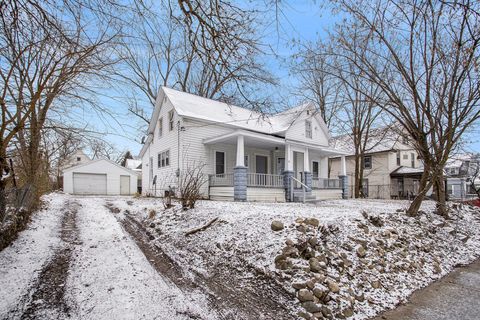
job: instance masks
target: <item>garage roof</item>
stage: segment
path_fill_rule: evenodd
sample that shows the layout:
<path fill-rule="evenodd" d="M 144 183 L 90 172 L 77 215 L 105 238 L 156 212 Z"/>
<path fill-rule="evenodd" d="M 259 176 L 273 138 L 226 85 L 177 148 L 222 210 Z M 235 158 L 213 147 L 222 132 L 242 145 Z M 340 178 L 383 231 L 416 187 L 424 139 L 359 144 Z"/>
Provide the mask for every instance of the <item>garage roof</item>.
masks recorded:
<path fill-rule="evenodd" d="M 90 165 L 97 162 L 104 161 L 108 163 L 122 169 L 132 175 L 137 175 L 137 172 L 134 171 L 120 165 L 108 159 L 102 158 L 100 159 L 96 159 L 80 165 L 67 168 L 63 170 L 62 171 L 62 172 L 75 171 L 80 168 Z"/>

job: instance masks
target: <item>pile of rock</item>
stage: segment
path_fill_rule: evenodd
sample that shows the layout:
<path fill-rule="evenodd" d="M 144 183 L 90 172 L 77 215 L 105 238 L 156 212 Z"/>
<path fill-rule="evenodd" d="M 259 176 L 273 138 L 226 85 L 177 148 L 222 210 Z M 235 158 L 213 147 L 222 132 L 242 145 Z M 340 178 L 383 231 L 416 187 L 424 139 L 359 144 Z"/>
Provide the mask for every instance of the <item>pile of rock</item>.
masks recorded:
<path fill-rule="evenodd" d="M 316 218 L 299 218 L 291 225 L 285 226 L 279 220 L 272 224 L 272 230 L 286 230 L 290 238 L 285 241 L 285 245 L 274 260 L 279 278 L 283 279 L 286 287 L 295 292 L 296 296 L 303 310 L 297 314 L 304 319 L 343 319 L 351 317 L 361 309 L 373 308 L 379 311 L 387 307 L 382 305 L 385 296 L 396 294 L 395 289 L 399 292 L 411 291 L 438 277 L 443 273 L 442 266 L 451 249 L 447 236 L 453 236 L 446 221 L 431 220 L 422 218 L 410 218 L 400 214 L 388 216 L 388 222 L 383 215 L 371 215 L 363 213 L 364 219 L 351 220 L 342 225 L 342 229 L 337 225 L 322 224 Z M 467 240 L 462 237 L 458 242 Z M 404 278 L 409 281 L 399 281 Z"/>

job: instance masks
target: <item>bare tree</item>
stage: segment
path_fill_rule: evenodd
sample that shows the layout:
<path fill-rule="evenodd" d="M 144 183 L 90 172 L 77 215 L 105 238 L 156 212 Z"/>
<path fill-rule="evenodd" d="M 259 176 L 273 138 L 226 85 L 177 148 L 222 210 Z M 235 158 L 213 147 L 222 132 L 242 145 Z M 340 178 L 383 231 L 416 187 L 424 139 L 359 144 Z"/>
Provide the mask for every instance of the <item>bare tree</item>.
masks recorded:
<path fill-rule="evenodd" d="M 452 2 L 434 1 L 427 2 L 388 0 L 362 1 L 339 0 L 333 2 L 350 17 L 344 23 L 336 28 L 335 41 L 340 44 L 342 49 L 337 53 L 346 58 L 360 70 L 363 78 L 377 84 L 381 89 L 383 98 L 382 108 L 396 120 L 413 139 L 413 145 L 422 159 L 425 169 L 420 182 L 420 191 L 408 210 L 409 215 L 416 214 L 428 189 L 433 185 L 438 198 L 438 212 L 447 217 L 443 169 L 451 151 L 457 145 L 461 138 L 475 123 L 480 117 L 480 85 L 478 69 L 478 61 L 480 37 L 479 18 L 479 2 L 465 0 Z M 360 50 L 350 42 L 352 24 L 362 29 L 364 50 Z M 367 97 L 372 96 L 367 92 L 363 92 Z"/>
<path fill-rule="evenodd" d="M 92 77 L 109 64 L 107 49 L 112 37 L 102 29 L 92 32 L 89 28 L 90 19 L 85 17 L 86 13 L 84 7 L 75 2 L 63 1 L 47 1 L 21 0 L 13 2 L 1 2 L 0 19 L 0 75 L 1 86 L 0 103 L 2 107 L 2 120 L 0 148 L 1 157 L 5 158 L 7 150 L 12 149 L 14 140 L 16 149 L 15 153 L 21 161 L 17 164 L 22 172 L 25 183 L 36 185 L 38 173 L 47 169 L 42 167 L 46 160 L 45 150 L 42 149 L 42 131 L 48 118 L 49 111 L 75 99 L 78 105 L 82 97 L 81 88 L 89 91 L 90 87 L 87 83 Z"/>
<path fill-rule="evenodd" d="M 119 164 L 124 160 L 125 152 L 119 150 L 112 144 L 108 142 L 101 139 L 91 139 L 88 146 L 91 151 L 92 159 L 107 159 Z"/>
<path fill-rule="evenodd" d="M 197 200 L 201 199 L 201 189 L 207 182 L 207 177 L 204 173 L 203 170 L 205 166 L 204 164 L 199 165 L 197 164 L 192 164 L 182 171 L 180 175 L 179 181 L 178 196 L 184 210 L 193 209 Z"/>
<path fill-rule="evenodd" d="M 228 1 L 218 0 L 200 1 L 196 0 L 186 1 L 163 0 L 160 7 L 157 2 L 146 1 L 132 9 L 134 22 L 126 32 L 120 52 L 126 68 L 118 74 L 132 87 L 141 94 L 142 98 L 132 94 L 129 109 L 142 120 L 148 122 L 151 108 L 155 103 L 159 87 L 168 86 L 205 97 L 219 99 L 229 103 L 235 103 L 259 109 L 265 105 L 267 100 L 259 97 L 257 87 L 261 84 L 275 84 L 274 80 L 256 57 L 262 52 L 255 28 L 257 16 L 255 11 L 241 8 Z"/>
<path fill-rule="evenodd" d="M 341 84 L 332 69 L 333 62 L 326 60 L 334 58 L 330 55 L 324 54 L 319 54 L 319 52 L 325 52 L 331 49 L 320 41 L 315 45 L 307 44 L 303 46 L 299 52 L 293 56 L 292 72 L 298 77 L 300 83 L 297 90 L 300 95 L 313 102 L 317 106 L 322 117 L 326 124 L 331 130 L 337 128 L 337 119 L 342 107 L 341 94 L 340 96 Z"/>

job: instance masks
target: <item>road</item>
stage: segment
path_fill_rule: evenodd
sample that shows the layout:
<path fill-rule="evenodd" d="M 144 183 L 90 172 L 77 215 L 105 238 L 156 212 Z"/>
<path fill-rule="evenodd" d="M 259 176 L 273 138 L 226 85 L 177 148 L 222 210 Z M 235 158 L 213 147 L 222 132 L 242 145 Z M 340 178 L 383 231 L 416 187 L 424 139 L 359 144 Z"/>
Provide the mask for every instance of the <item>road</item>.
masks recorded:
<path fill-rule="evenodd" d="M 459 268 L 445 277 L 421 290 L 414 293 L 407 304 L 400 306 L 377 317 L 374 320 L 455 320 L 475 320 L 480 319 L 480 260 L 468 266 Z"/>

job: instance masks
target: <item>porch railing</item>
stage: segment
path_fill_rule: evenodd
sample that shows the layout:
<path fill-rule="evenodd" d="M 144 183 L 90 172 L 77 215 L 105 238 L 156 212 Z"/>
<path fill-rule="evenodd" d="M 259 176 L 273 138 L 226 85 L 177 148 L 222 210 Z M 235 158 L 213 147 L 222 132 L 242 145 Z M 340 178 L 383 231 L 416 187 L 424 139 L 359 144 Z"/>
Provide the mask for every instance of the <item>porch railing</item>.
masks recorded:
<path fill-rule="evenodd" d="M 284 186 L 284 176 L 282 175 L 271 174 L 251 173 L 247 173 L 247 187 L 264 187 L 279 188 L 283 188 Z"/>
<path fill-rule="evenodd" d="M 341 189 L 341 180 L 339 179 L 316 178 L 315 178 L 313 179 L 312 180 L 312 189 Z"/>
<path fill-rule="evenodd" d="M 233 173 L 226 173 L 224 174 L 210 174 L 209 177 L 209 186 L 211 187 L 215 187 L 226 186 L 230 187 L 234 185 L 233 180 Z"/>

